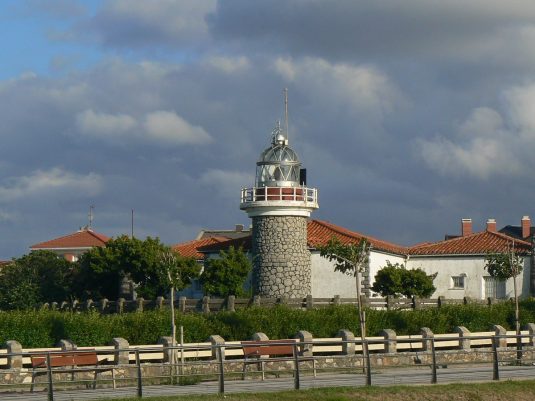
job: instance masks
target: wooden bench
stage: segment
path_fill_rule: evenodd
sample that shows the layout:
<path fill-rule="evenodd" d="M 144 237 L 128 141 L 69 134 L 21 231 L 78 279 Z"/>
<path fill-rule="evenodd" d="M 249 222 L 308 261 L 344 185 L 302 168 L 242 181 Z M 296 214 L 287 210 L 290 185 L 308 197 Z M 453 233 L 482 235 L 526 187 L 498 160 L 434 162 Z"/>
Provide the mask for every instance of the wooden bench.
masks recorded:
<path fill-rule="evenodd" d="M 107 362 L 107 359 L 99 361 L 96 352 L 68 351 L 69 352 L 56 353 L 50 354 L 50 369 L 47 365 L 47 355 L 31 355 L 32 373 L 31 392 L 33 392 L 36 377 L 42 375 L 47 375 L 49 370 L 53 373 L 70 373 L 74 381 L 74 374 L 80 372 L 94 372 L 93 389 L 96 389 L 96 382 L 98 373 L 108 371 L 112 372 L 113 389 L 117 388 L 116 387 L 114 366 L 102 366 L 102 363 Z"/>
<path fill-rule="evenodd" d="M 244 358 L 243 367 L 242 380 L 245 379 L 246 370 L 248 365 L 253 364 L 260 364 L 261 370 L 262 380 L 265 380 L 265 371 L 264 366 L 265 362 L 286 362 L 290 361 L 299 363 L 302 362 L 312 361 L 313 371 L 314 377 L 316 377 L 316 370 L 315 359 L 312 357 L 306 357 L 296 354 L 297 347 L 295 339 L 285 339 L 283 340 L 246 341 L 241 342 L 243 349 Z"/>

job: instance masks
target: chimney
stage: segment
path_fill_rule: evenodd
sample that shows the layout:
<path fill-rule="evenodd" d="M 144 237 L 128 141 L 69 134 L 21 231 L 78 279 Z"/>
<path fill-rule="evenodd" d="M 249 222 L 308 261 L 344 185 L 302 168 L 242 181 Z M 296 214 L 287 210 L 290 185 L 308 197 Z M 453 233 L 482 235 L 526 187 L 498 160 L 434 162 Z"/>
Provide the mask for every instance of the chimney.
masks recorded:
<path fill-rule="evenodd" d="M 462 237 L 472 234 L 472 220 L 469 218 L 463 218 L 462 221 Z"/>
<path fill-rule="evenodd" d="M 494 219 L 488 219 L 486 225 L 486 231 L 491 232 L 496 232 L 497 230 L 496 224 L 496 220 Z"/>
<path fill-rule="evenodd" d="M 244 225 L 242 224 L 236 224 L 235 227 L 235 231 L 238 232 L 242 232 L 244 229 Z"/>
<path fill-rule="evenodd" d="M 526 238 L 530 237 L 531 231 L 531 226 L 530 217 L 528 216 L 523 216 L 521 221 L 522 233 L 522 238 Z"/>

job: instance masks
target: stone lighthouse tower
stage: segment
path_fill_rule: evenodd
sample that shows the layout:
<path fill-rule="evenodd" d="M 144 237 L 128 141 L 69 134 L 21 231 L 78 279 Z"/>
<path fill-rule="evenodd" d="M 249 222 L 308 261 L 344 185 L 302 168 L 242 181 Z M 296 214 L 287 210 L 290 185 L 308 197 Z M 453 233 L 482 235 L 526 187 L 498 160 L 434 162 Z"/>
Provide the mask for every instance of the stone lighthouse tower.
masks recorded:
<path fill-rule="evenodd" d="M 306 186 L 306 171 L 302 168 L 297 155 L 288 145 L 288 136 L 278 124 L 273 132 L 271 144 L 261 155 L 257 163 L 255 184 L 253 188 L 242 189 L 240 208 L 246 211 L 252 222 L 253 289 L 255 294 L 267 297 L 303 297 L 311 293 L 311 256 L 307 246 L 307 220 L 313 210 L 318 208 L 317 190 Z"/>

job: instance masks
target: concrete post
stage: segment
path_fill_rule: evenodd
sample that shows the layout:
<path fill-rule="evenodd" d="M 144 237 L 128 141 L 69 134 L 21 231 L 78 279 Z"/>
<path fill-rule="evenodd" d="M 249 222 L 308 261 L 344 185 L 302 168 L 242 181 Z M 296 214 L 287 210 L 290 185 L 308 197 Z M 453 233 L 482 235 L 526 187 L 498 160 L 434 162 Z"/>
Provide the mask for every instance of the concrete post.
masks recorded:
<path fill-rule="evenodd" d="M 207 314 L 210 313 L 210 305 L 209 307 L 210 297 L 208 296 L 204 296 L 202 300 L 202 312 Z"/>
<path fill-rule="evenodd" d="M 106 311 L 109 302 L 107 298 L 103 298 L 101 301 L 100 308 L 101 313 L 104 313 Z"/>
<path fill-rule="evenodd" d="M 262 305 L 261 304 L 261 297 L 259 295 L 255 295 L 254 297 L 253 295 L 253 305 L 258 306 Z"/>
<path fill-rule="evenodd" d="M 338 332 L 336 336 L 341 338 L 342 341 L 347 341 L 342 344 L 342 354 L 345 355 L 354 355 L 355 353 L 355 342 L 354 344 L 355 337 L 353 333 L 351 331 L 343 329 Z"/>
<path fill-rule="evenodd" d="M 115 365 L 129 365 L 129 342 L 123 338 L 117 337 L 112 339 L 109 345 L 113 345 L 115 349 L 114 358 L 113 360 Z"/>
<path fill-rule="evenodd" d="M 142 297 L 138 297 L 136 301 L 136 310 L 139 312 L 143 312 L 144 308 L 144 298 Z"/>
<path fill-rule="evenodd" d="M 180 297 L 179 298 L 179 308 L 178 308 L 181 313 L 185 313 L 186 311 L 186 297 L 182 296 Z"/>
<path fill-rule="evenodd" d="M 125 298 L 119 298 L 116 303 L 116 312 L 120 314 L 123 313 L 124 310 Z"/>
<path fill-rule="evenodd" d="M 535 346 L 535 324 L 533 323 L 529 323 L 524 326 L 525 331 L 526 330 L 528 330 L 529 336 L 528 341 L 528 345 L 531 346 Z"/>
<path fill-rule="evenodd" d="M 397 351 L 397 335 L 395 331 L 390 329 L 383 329 L 379 334 L 384 337 L 385 340 L 384 347 L 386 353 L 396 353 Z"/>
<path fill-rule="evenodd" d="M 412 299 L 412 305 L 414 310 L 417 310 L 421 308 L 421 300 L 415 296 L 413 296 Z"/>
<path fill-rule="evenodd" d="M 21 369 L 23 365 L 23 359 L 21 354 L 22 352 L 22 347 L 20 343 L 14 340 L 9 340 L 4 343 L 4 346 L 7 350 L 7 354 L 20 354 L 18 355 L 7 355 L 7 365 L 8 369 Z"/>
<path fill-rule="evenodd" d="M 471 299 L 468 297 L 464 297 L 463 300 L 463 304 L 466 305 L 470 304 L 471 303 Z"/>
<path fill-rule="evenodd" d="M 422 350 L 426 352 L 431 350 L 431 339 L 434 338 L 434 333 L 429 328 L 425 327 L 420 329 L 420 333 L 422 336 Z"/>
<path fill-rule="evenodd" d="M 168 363 L 172 361 L 173 357 L 173 352 L 171 348 L 168 347 L 172 347 L 172 337 L 170 336 L 163 336 L 158 339 L 158 344 L 162 344 L 163 346 L 163 356 L 164 354 L 163 361 L 164 363 Z"/>
<path fill-rule="evenodd" d="M 387 310 L 391 310 L 393 308 L 394 304 L 394 297 L 391 295 L 387 295 L 386 298 L 386 306 Z"/>
<path fill-rule="evenodd" d="M 52 302 L 51 305 L 51 310 L 57 310 L 58 308 L 58 303 L 56 302 Z"/>
<path fill-rule="evenodd" d="M 314 302 L 313 298 L 311 294 L 308 294 L 306 298 L 306 309 L 309 310 L 313 309 L 314 307 Z"/>
<path fill-rule="evenodd" d="M 459 334 L 459 347 L 458 349 L 465 351 L 469 351 L 471 350 L 471 346 L 470 331 L 463 326 L 458 326 L 454 327 L 454 332 Z"/>
<path fill-rule="evenodd" d="M 157 310 L 161 310 L 163 309 L 164 301 L 165 301 L 164 297 L 160 296 L 159 295 L 156 299 L 156 308 Z"/>
<path fill-rule="evenodd" d="M 495 331 L 495 335 L 506 335 L 506 329 L 500 325 L 493 325 L 493 330 Z M 498 343 L 498 347 L 507 347 L 507 339 L 505 338 L 499 338 Z"/>
<path fill-rule="evenodd" d="M 437 307 L 439 307 L 439 308 L 445 305 L 446 305 L 446 300 L 444 296 L 439 296 L 437 300 Z"/>
<path fill-rule="evenodd" d="M 470 330 L 463 326 L 456 326 L 452 329 L 454 333 L 459 333 L 459 349 L 465 351 L 469 351 L 472 346 L 472 342 L 470 339 Z"/>
<path fill-rule="evenodd" d="M 224 348 L 225 340 L 219 335 L 211 335 L 208 340 L 209 340 L 212 346 L 217 346 L 215 345 L 224 346 L 222 347 L 221 348 L 221 356 L 224 361 L 225 359 L 225 346 Z M 217 347 L 213 347 L 212 350 L 212 359 L 217 361 L 219 360 L 218 356 Z"/>
<path fill-rule="evenodd" d="M 313 345 L 312 343 L 313 337 L 311 333 L 307 331 L 302 330 L 297 333 L 295 337 L 297 339 L 302 343 L 306 342 L 308 344 L 301 344 L 299 347 L 299 351 L 301 356 L 313 356 Z"/>
<path fill-rule="evenodd" d="M 341 304 L 340 295 L 335 295 L 333 299 L 333 304 L 336 305 L 336 306 Z"/>
<path fill-rule="evenodd" d="M 77 349 L 77 345 L 75 343 L 68 339 L 61 339 L 57 344 L 57 346 L 61 348 L 62 351 L 70 351 L 75 350 Z"/>
<path fill-rule="evenodd" d="M 235 312 L 235 301 L 236 297 L 233 295 L 229 295 L 227 299 L 227 310 L 233 312 Z"/>
<path fill-rule="evenodd" d="M 92 299 L 89 299 L 85 301 L 84 309 L 87 311 L 90 311 L 93 306 L 94 303 Z"/>

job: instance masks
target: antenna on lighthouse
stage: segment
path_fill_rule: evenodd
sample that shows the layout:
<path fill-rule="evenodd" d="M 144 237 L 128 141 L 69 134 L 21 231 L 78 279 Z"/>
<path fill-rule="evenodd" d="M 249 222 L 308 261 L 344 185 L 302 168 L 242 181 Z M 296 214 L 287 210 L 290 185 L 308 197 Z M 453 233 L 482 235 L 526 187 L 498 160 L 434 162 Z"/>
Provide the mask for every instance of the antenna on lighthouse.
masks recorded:
<path fill-rule="evenodd" d="M 289 89 L 285 88 L 283 90 L 284 97 L 285 113 L 285 128 L 286 140 L 288 141 L 289 136 L 288 129 L 288 90 Z"/>

